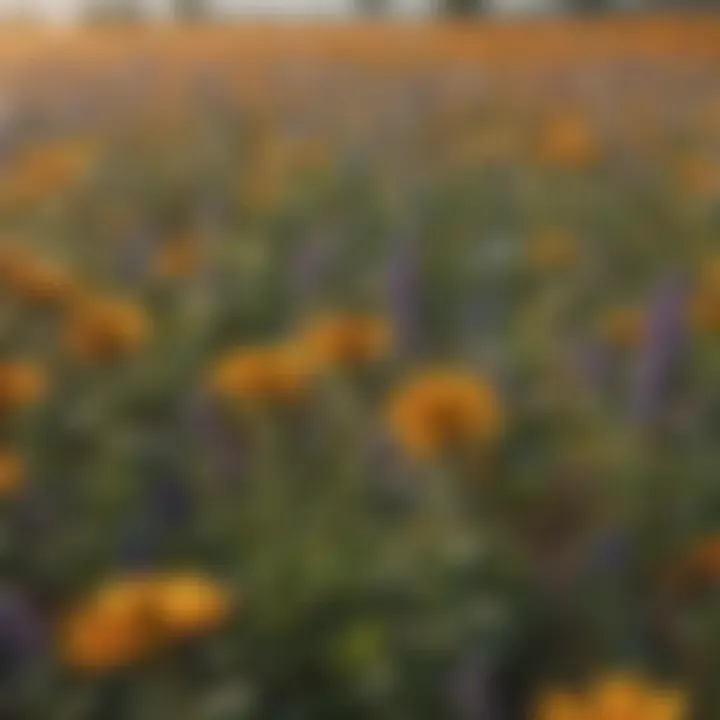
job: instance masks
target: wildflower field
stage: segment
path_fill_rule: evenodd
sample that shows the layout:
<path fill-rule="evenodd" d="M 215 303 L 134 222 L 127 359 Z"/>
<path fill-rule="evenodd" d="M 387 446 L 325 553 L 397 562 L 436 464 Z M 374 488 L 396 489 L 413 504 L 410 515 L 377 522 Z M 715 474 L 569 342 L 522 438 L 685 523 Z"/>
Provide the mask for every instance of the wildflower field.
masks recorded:
<path fill-rule="evenodd" d="M 708 17 L 480 25 L 251 26 L 189 29 L 0 32 L 0 719 L 11 720 L 719 720 L 720 708 L 720 21 Z"/>

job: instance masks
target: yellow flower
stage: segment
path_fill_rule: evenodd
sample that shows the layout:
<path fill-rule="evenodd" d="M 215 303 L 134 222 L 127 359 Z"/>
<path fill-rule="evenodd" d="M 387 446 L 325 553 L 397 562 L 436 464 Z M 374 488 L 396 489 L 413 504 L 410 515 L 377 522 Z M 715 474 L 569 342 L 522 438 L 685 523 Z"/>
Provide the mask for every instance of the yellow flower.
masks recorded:
<path fill-rule="evenodd" d="M 284 403 L 297 401 L 309 388 L 311 380 L 310 366 L 304 353 L 294 347 L 281 345 L 245 347 L 232 350 L 217 361 L 210 374 L 210 385 L 213 392 L 222 398 L 260 403 L 275 402 Z"/>
<path fill-rule="evenodd" d="M 694 296 L 691 300 L 690 310 L 692 327 L 697 331 L 701 333 L 711 334 L 720 333 L 720 292 L 716 293 L 700 290 Z"/>
<path fill-rule="evenodd" d="M 448 369 L 438 369 L 417 374 L 396 390 L 390 400 L 388 410 L 388 422 L 391 432 L 409 455 L 422 459 L 432 458 L 448 450 L 495 438 L 501 430 L 502 422 L 500 403 L 492 386 L 484 379 L 463 371 Z"/>
<path fill-rule="evenodd" d="M 592 128 L 583 117 L 574 115 L 562 115 L 550 120 L 543 129 L 539 143 L 539 154 L 542 161 L 550 165 L 573 168 L 583 168 L 595 164 L 600 158 L 600 149 L 596 135 Z"/>
<path fill-rule="evenodd" d="M 593 718 L 600 720 L 682 720 L 687 717 L 687 700 L 681 692 L 669 689 L 654 687 L 645 681 L 629 674 L 619 673 L 600 679 L 590 691 L 588 698 Z"/>
<path fill-rule="evenodd" d="M 200 264 L 201 258 L 199 245 L 196 239 L 192 237 L 181 237 L 169 241 L 162 245 L 154 261 L 154 272 L 155 276 L 162 279 L 173 280 L 184 279 L 192 276 L 197 270 Z"/>
<path fill-rule="evenodd" d="M 59 306 L 71 301 L 76 287 L 74 280 L 65 268 L 58 265 L 41 261 L 26 255 L 24 261 L 17 257 L 13 267 L 8 267 L 5 274 L 7 284 L 12 293 L 19 299 L 27 303 L 39 306 Z"/>
<path fill-rule="evenodd" d="M 190 572 L 183 574 L 169 574 L 133 576 L 111 581 L 101 586 L 73 609 L 63 625 L 60 640 L 61 654 L 68 664 L 84 671 L 111 671 L 137 662 L 176 639 L 188 637 L 214 629 L 227 618 L 231 609 L 230 594 L 224 587 L 211 578 L 196 572 Z"/>
<path fill-rule="evenodd" d="M 695 195 L 706 197 L 714 197 L 720 194 L 720 165 L 712 162 L 707 158 L 701 155 L 693 155 L 683 159 L 679 169 L 679 179 L 684 189 Z"/>
<path fill-rule="evenodd" d="M 108 671 L 127 666 L 145 657 L 158 644 L 158 631 L 151 604 L 151 580 L 143 577 L 121 579 L 107 583 L 73 610 L 63 627 L 60 640 L 62 656 L 69 665 L 85 671 Z"/>
<path fill-rule="evenodd" d="M 0 414 L 9 414 L 19 412 L 39 402 L 46 391 L 47 385 L 47 379 L 42 367 L 28 361 L 0 361 Z"/>
<path fill-rule="evenodd" d="M 607 312 L 600 320 L 600 333 L 607 343 L 618 349 L 634 349 L 641 345 L 645 337 L 647 329 L 647 321 L 645 313 L 640 308 L 630 307 L 618 307 Z"/>
<path fill-rule="evenodd" d="M 577 694 L 562 690 L 548 690 L 541 698 L 532 720 L 590 720 L 582 697 Z"/>
<path fill-rule="evenodd" d="M 163 629 L 172 636 L 185 636 L 213 629 L 228 618 L 231 608 L 231 601 L 229 591 L 213 579 L 197 573 L 184 573 L 171 575 L 157 579 L 153 585 L 152 602 L 155 614 Z"/>
<path fill-rule="evenodd" d="M 587 692 L 573 693 L 562 690 L 550 690 L 541 697 L 534 720 L 687 720 L 689 716 L 688 700 L 684 693 L 676 689 L 655 686 L 642 679 L 630 674 L 619 673 L 599 679 Z"/>
<path fill-rule="evenodd" d="M 24 472 L 24 464 L 22 458 L 18 453 L 11 449 L 5 448 L 0 448 L 0 498 L 6 498 L 14 495 L 18 490 L 22 483 Z"/>
<path fill-rule="evenodd" d="M 720 253 L 710 257 L 702 270 L 698 287 L 691 300 L 690 311 L 692 326 L 700 333 L 720 333 Z"/>
<path fill-rule="evenodd" d="M 550 230 L 537 235 L 532 241 L 529 248 L 529 262 L 534 268 L 544 271 L 561 270 L 574 266 L 577 262 L 579 255 L 577 243 L 571 235 L 561 230 Z"/>
<path fill-rule="evenodd" d="M 336 315 L 318 319 L 309 325 L 301 334 L 301 342 L 307 349 L 308 354 L 321 367 L 356 367 L 379 360 L 388 354 L 390 347 L 390 327 L 386 321 L 377 317 L 366 315 Z"/>
<path fill-rule="evenodd" d="M 0 180 L 0 207 L 4 209 L 13 209 L 19 206 L 38 201 L 54 193 L 62 191 L 81 180 L 89 170 L 96 154 L 96 147 L 92 141 L 82 140 L 66 140 L 43 143 L 29 147 L 20 153 L 13 162 L 12 171 Z"/>
<path fill-rule="evenodd" d="M 65 345 L 68 352 L 78 359 L 89 362 L 106 362 L 125 358 L 137 352 L 149 339 L 151 332 L 151 321 L 143 307 L 134 301 L 88 296 L 74 306 L 67 319 L 64 334 Z"/>
<path fill-rule="evenodd" d="M 681 590 L 688 585 L 692 585 L 698 582 L 717 582 L 720 578 L 720 531 L 708 534 L 697 541 L 688 551 L 684 553 L 676 564 L 670 569 L 669 578 L 675 590 Z"/>
<path fill-rule="evenodd" d="M 30 256 L 28 252 L 14 245 L 5 245 L 0 248 L 0 279 L 4 282 L 9 282 L 12 278 L 18 267 L 28 262 Z"/>

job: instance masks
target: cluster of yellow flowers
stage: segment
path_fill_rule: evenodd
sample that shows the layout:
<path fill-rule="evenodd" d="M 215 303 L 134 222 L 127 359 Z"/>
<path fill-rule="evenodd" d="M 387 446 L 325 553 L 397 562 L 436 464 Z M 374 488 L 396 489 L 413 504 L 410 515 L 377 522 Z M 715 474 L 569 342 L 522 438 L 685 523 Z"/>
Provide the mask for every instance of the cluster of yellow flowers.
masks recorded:
<path fill-rule="evenodd" d="M 69 665 L 84 671 L 110 671 L 139 661 L 163 649 L 173 642 L 214 630 L 226 620 L 237 603 L 229 589 L 212 578 L 196 571 L 153 575 L 142 575 L 112 580 L 102 585 L 71 610 L 61 630 L 60 647 L 64 658 Z"/>
<path fill-rule="evenodd" d="M 29 361 L 7 360 L 0 362 L 0 421 L 10 420 L 40 402 L 47 389 L 47 378 L 44 369 L 39 365 Z M 0 499 L 7 499 L 14 496 L 21 486 L 25 470 L 23 457 L 12 447 L 4 443 L 0 448 Z"/>
<path fill-rule="evenodd" d="M 32 253 L 15 245 L 3 247 L 0 253 L 0 282 L 14 298 L 28 305 L 62 311 L 64 344 L 68 354 L 77 359 L 92 362 L 103 362 L 118 359 L 132 355 L 146 342 L 150 334 L 151 324 L 148 316 L 140 304 L 130 300 L 110 297 L 86 287 L 64 267 L 38 258 Z"/>
<path fill-rule="evenodd" d="M 17 301 L 34 310 L 57 312 L 61 321 L 64 350 L 75 360 L 93 363 L 103 363 L 132 355 L 146 342 L 150 334 L 150 321 L 141 305 L 131 301 L 109 297 L 88 290 L 63 266 L 40 258 L 15 244 L 0 247 L 0 287 Z M 40 402 L 46 394 L 50 383 L 47 370 L 35 360 L 24 358 L 8 358 L 0 361 L 0 420 L 9 421 Z M 12 497 L 21 486 L 25 470 L 25 462 L 19 453 L 5 441 L 0 448 L 0 498 Z"/>
<path fill-rule="evenodd" d="M 538 141 L 537 152 L 540 161 L 549 165 L 554 166 L 573 169 L 590 167 L 600 161 L 602 153 L 597 134 L 586 118 L 579 114 L 568 113 L 551 118 L 543 127 Z"/>
<path fill-rule="evenodd" d="M 390 350 L 390 329 L 384 320 L 370 315 L 353 315 L 324 317 L 308 325 L 287 342 L 278 345 L 242 347 L 229 351 L 216 362 L 210 372 L 210 386 L 217 395 L 224 398 L 257 403 L 291 402 L 300 399 L 309 389 L 316 375 L 322 370 L 342 369 L 353 370 L 386 357 Z"/>
<path fill-rule="evenodd" d="M 95 143 L 86 139 L 54 140 L 47 143 L 33 146 L 20 153 L 14 160 L 11 173 L 0 180 L 0 207 L 4 210 L 12 210 L 40 201 L 65 190 L 82 180 L 90 170 L 97 153 L 97 148 Z"/>
<path fill-rule="evenodd" d="M 565 690 L 550 690 L 545 693 L 539 703 L 534 720 L 687 720 L 689 716 L 689 703 L 684 693 L 674 688 L 657 686 L 641 678 L 625 673 L 599 679 L 585 692 L 576 692 Z"/>
<path fill-rule="evenodd" d="M 151 329 L 150 319 L 142 306 L 135 302 L 123 299 L 104 297 L 97 297 L 76 305 L 69 314 L 65 326 L 64 339 L 66 350 L 77 359 L 92 363 L 114 361 L 133 355 L 148 341 Z"/>
<path fill-rule="evenodd" d="M 159 280 L 182 280 L 193 276 L 201 263 L 201 257 L 200 246 L 198 238 L 191 234 L 183 234 L 179 236 L 171 238 L 163 244 L 154 258 L 153 267 L 153 273 Z"/>
<path fill-rule="evenodd" d="M 304 327 L 290 343 L 276 346 L 238 348 L 224 355 L 210 371 L 210 387 L 220 398 L 244 401 L 253 405 L 295 402 L 306 394 L 318 372 L 336 369 L 354 370 L 387 357 L 391 350 L 391 330 L 383 319 L 366 315 L 337 315 L 322 318 Z M 387 427 L 403 449 L 413 458 L 428 460 L 450 450 L 495 438 L 501 428 L 500 402 L 490 383 L 473 373 L 459 369 L 439 367 L 417 372 L 393 392 L 387 404 Z"/>

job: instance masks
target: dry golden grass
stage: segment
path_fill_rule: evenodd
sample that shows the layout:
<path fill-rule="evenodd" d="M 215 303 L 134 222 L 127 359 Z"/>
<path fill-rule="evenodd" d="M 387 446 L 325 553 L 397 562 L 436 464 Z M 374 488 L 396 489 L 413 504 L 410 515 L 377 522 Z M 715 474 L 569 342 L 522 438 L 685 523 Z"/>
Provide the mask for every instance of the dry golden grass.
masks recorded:
<path fill-rule="evenodd" d="M 76 29 L 0 28 L 0 72 L 17 71 L 23 64 L 47 60 L 66 64 L 79 72 L 92 72 L 93 68 L 81 64 L 92 59 L 95 68 L 99 59 L 110 63 L 136 54 L 148 59 L 172 60 L 179 71 L 198 61 L 276 62 L 279 56 L 307 60 L 331 58 L 405 67 L 431 62 L 480 61 L 514 66 L 532 59 L 537 62 L 583 62 L 612 58 L 629 53 L 638 58 L 658 59 L 669 55 L 692 59 L 720 59 L 720 19 L 711 15 L 652 16 L 632 16 L 590 21 L 559 19 L 540 19 L 509 22 L 463 23 L 333 23 L 303 24 L 247 23 L 233 26 L 188 28 L 179 27 Z"/>

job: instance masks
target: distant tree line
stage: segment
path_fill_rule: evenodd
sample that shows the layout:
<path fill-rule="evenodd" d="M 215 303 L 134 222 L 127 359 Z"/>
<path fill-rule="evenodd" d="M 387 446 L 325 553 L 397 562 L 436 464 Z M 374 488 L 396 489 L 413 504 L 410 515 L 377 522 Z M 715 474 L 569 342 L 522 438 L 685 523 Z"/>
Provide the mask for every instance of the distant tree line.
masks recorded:
<path fill-rule="evenodd" d="M 720 0 L 536 0 L 540 10 L 545 3 L 552 9 L 562 12 L 586 14 L 598 13 L 618 9 L 660 10 L 707 9 L 720 9 Z M 141 21 L 146 15 L 143 0 L 89 0 L 85 15 L 88 21 Z M 431 10 L 439 16 L 450 17 L 470 17 L 483 14 L 490 9 L 489 0 L 435 0 Z M 173 16 L 178 20 L 191 22 L 212 16 L 211 0 L 172 0 Z M 382 16 L 390 13 L 394 0 L 354 0 L 357 14 L 361 16 Z M 497 8 L 501 0 L 496 0 L 492 7 Z"/>
<path fill-rule="evenodd" d="M 89 0 L 84 9 L 84 18 L 89 22 L 140 22 L 147 18 L 147 13 L 144 0 Z M 209 0 L 173 0 L 171 4 L 173 16 L 178 19 L 188 21 L 195 21 L 211 15 Z"/>

